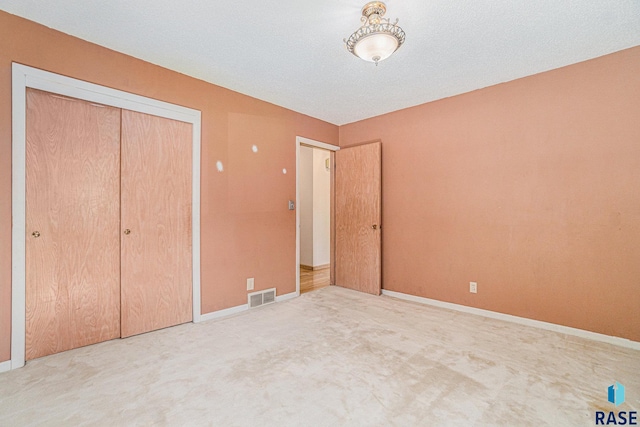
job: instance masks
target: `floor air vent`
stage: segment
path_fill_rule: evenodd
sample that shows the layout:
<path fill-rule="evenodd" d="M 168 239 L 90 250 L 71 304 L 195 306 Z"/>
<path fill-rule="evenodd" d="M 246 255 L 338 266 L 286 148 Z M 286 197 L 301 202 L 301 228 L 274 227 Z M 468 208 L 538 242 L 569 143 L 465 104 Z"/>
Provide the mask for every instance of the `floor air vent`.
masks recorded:
<path fill-rule="evenodd" d="M 248 294 L 248 300 L 249 308 L 253 308 L 275 302 L 276 292 L 275 288 L 265 290 Z"/>

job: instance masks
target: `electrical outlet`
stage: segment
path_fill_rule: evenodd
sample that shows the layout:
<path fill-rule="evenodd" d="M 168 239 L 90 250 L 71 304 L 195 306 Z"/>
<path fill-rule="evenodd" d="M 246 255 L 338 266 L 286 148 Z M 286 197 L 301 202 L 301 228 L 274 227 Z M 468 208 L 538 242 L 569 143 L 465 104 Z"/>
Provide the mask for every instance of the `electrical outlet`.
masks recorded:
<path fill-rule="evenodd" d="M 255 289 L 254 288 L 254 278 L 248 278 L 247 281 L 247 291 Z"/>
<path fill-rule="evenodd" d="M 477 282 L 470 282 L 470 286 L 469 291 L 472 293 L 477 293 Z"/>

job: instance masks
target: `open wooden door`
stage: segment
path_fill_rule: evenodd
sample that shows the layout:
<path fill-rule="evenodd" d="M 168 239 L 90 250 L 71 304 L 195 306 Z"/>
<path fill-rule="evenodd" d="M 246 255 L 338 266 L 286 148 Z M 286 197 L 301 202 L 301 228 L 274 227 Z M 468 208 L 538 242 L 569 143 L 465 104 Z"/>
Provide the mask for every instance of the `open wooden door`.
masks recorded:
<path fill-rule="evenodd" d="M 335 285 L 377 295 L 381 293 L 381 142 L 376 142 L 340 149 L 335 156 Z"/>

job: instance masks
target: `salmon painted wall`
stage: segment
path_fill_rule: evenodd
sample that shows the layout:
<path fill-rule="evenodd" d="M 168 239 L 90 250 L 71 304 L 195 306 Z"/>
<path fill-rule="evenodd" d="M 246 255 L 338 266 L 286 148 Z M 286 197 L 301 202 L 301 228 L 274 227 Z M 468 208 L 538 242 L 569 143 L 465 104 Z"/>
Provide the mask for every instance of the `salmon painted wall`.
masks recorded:
<path fill-rule="evenodd" d="M 247 303 L 246 278 L 254 276 L 256 290 L 276 287 L 278 296 L 295 291 L 295 212 L 288 210 L 287 201 L 295 198 L 295 139 L 297 135 L 332 144 L 338 144 L 338 127 L 294 112 L 148 63 L 81 40 L 0 11 L 0 358 L 0 362 L 10 359 L 11 248 L 11 61 L 202 111 L 201 246 L 202 314 Z M 225 170 L 218 172 L 215 165 L 220 160 Z M 252 145 L 257 145 L 258 153 L 252 151 Z"/>
<path fill-rule="evenodd" d="M 383 285 L 385 289 L 524 317 L 640 341 L 640 46 L 593 60 L 340 127 L 340 146 L 381 138 L 383 146 Z M 469 281 L 478 281 L 478 294 L 469 293 Z"/>

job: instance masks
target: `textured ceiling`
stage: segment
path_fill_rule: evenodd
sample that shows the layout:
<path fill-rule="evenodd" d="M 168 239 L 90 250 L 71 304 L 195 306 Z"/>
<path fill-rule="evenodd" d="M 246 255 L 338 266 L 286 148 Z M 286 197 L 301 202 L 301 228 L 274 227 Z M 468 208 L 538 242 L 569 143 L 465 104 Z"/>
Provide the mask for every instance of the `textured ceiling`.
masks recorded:
<path fill-rule="evenodd" d="M 345 50 L 343 42 L 360 24 L 360 11 L 366 0 L 280 0 L 272 3 L 259 0 L 92 0 L 0 0 L 1 9 L 78 37 L 215 84 L 339 125 L 575 63 L 640 44 L 640 0 L 485 0 L 463 1 L 439 0 L 387 0 L 387 18 L 397 19 L 407 34 L 406 44 L 390 58 L 376 66 L 354 57 Z"/>

